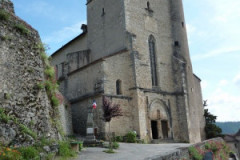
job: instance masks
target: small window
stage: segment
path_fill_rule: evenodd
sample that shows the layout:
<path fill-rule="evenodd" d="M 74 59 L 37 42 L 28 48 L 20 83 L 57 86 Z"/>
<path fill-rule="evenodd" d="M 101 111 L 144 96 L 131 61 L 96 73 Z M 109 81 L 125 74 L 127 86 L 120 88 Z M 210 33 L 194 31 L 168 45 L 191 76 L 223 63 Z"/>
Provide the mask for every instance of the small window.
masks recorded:
<path fill-rule="evenodd" d="M 150 10 L 150 4 L 148 0 L 147 5 L 147 9 Z"/>
<path fill-rule="evenodd" d="M 185 25 L 183 21 L 182 24 L 183 29 Z"/>
<path fill-rule="evenodd" d="M 116 93 L 117 95 L 121 95 L 122 93 L 122 84 L 121 80 L 117 80 L 116 83 Z"/>
<path fill-rule="evenodd" d="M 177 41 L 175 41 L 174 44 L 175 46 L 179 46 L 179 42 Z"/>
<path fill-rule="evenodd" d="M 104 16 L 105 14 L 105 10 L 106 9 L 102 8 L 102 15 L 100 16 Z"/>

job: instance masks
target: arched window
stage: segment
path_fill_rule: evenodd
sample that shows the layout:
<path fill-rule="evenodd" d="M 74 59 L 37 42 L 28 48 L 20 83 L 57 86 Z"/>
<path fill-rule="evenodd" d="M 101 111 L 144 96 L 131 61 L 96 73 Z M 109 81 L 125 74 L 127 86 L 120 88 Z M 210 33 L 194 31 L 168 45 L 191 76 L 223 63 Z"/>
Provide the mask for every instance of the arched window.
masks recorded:
<path fill-rule="evenodd" d="M 116 83 L 116 93 L 117 95 L 121 95 L 122 93 L 122 86 L 121 82 L 122 84 L 121 80 L 117 80 Z"/>
<path fill-rule="evenodd" d="M 151 35 L 149 38 L 149 47 L 150 59 L 151 69 L 152 81 L 152 85 L 154 86 L 158 86 L 157 78 L 157 74 L 156 59 L 156 51 L 155 42 L 155 38 Z"/>

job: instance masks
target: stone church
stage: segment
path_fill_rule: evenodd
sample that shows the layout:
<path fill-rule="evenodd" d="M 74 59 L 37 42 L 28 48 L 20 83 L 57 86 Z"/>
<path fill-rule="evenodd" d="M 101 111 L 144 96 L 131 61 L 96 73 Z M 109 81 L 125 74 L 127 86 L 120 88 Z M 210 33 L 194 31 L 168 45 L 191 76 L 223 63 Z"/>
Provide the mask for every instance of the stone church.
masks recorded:
<path fill-rule="evenodd" d="M 101 108 L 103 96 L 108 97 L 114 104 L 120 104 L 124 115 L 119 118 L 113 119 L 111 123 L 111 131 L 118 135 L 122 136 L 131 131 L 136 131 L 139 137 L 148 141 L 155 139 L 194 143 L 204 140 L 204 127 L 205 125 L 200 80 L 193 72 L 190 58 L 182 0 L 119 0 L 115 1 L 111 0 L 88 0 L 86 4 L 87 6 L 87 25 L 82 25 L 83 32 L 52 54 L 52 63 L 56 68 L 61 91 L 71 104 L 73 123 L 73 129 L 76 134 L 85 135 L 86 131 L 87 112 L 93 101 L 97 102 L 97 109 L 93 110 L 95 127 L 95 134 L 100 137 L 105 135 L 108 130 L 108 125 L 102 121 L 102 112 Z"/>

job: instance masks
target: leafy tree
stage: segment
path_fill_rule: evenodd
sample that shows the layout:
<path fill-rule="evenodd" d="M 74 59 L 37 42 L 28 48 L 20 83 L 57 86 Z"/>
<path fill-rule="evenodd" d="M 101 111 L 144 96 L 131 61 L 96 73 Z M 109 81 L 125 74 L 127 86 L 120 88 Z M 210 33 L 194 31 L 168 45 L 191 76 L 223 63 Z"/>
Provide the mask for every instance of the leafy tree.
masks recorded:
<path fill-rule="evenodd" d="M 222 134 L 222 129 L 218 127 L 215 123 L 216 123 L 216 118 L 218 117 L 214 115 L 209 112 L 208 109 L 204 109 L 204 115 L 206 123 L 205 130 L 206 134 L 206 138 L 209 139 L 217 137 L 221 137 L 222 136 L 221 132 Z M 205 100 L 203 106 L 206 107 L 207 105 L 207 100 Z"/>
<path fill-rule="evenodd" d="M 112 119 L 113 118 L 118 117 L 123 115 L 122 112 L 122 111 L 119 104 L 112 104 L 110 100 L 105 97 L 103 97 L 103 103 L 102 107 L 103 111 L 103 119 L 104 121 L 109 123 L 109 132 L 108 136 L 109 140 L 109 149 L 112 150 L 112 142 L 110 132 L 110 123 Z"/>

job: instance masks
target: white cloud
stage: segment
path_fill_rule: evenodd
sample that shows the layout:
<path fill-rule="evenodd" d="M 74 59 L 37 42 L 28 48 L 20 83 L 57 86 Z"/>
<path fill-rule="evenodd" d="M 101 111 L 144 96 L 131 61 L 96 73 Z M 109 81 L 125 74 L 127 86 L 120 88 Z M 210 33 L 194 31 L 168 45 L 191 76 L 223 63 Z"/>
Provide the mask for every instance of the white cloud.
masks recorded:
<path fill-rule="evenodd" d="M 213 57 L 218 56 L 223 54 L 227 54 L 239 51 L 240 53 L 240 47 L 238 46 L 227 46 L 226 44 L 226 47 L 218 48 L 215 49 L 206 53 L 201 54 L 197 54 L 193 56 L 193 59 L 196 60 L 200 60 Z"/>
<path fill-rule="evenodd" d="M 240 121 L 240 95 L 234 95 L 225 91 L 221 89 L 217 89 L 216 91 L 212 93 L 208 100 L 208 108 L 210 112 L 217 116 L 217 121 Z"/>
<path fill-rule="evenodd" d="M 221 80 L 218 84 L 219 87 L 223 87 L 229 84 L 228 80 Z"/>
<path fill-rule="evenodd" d="M 240 74 L 236 75 L 233 81 L 235 85 L 238 85 L 236 86 L 240 87 Z"/>
<path fill-rule="evenodd" d="M 43 39 L 44 43 L 51 44 L 62 43 L 70 40 L 76 36 L 81 33 L 81 25 L 85 23 L 86 22 L 82 21 L 67 27 L 65 27 L 59 30 L 54 32 L 48 36 L 47 37 L 43 37 Z"/>
<path fill-rule="evenodd" d="M 208 82 L 206 80 L 202 80 L 201 83 L 201 85 L 202 89 L 206 89 L 208 85 Z"/>

